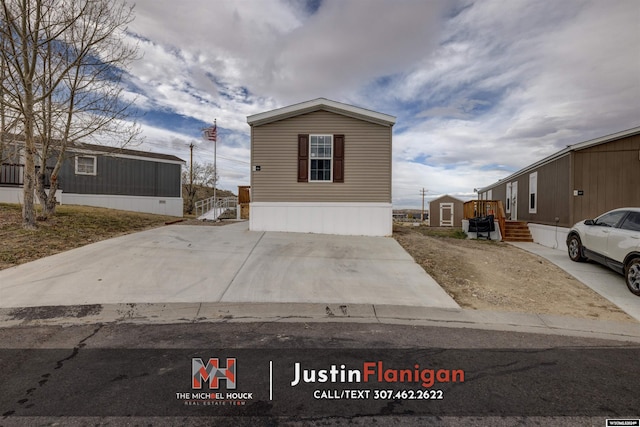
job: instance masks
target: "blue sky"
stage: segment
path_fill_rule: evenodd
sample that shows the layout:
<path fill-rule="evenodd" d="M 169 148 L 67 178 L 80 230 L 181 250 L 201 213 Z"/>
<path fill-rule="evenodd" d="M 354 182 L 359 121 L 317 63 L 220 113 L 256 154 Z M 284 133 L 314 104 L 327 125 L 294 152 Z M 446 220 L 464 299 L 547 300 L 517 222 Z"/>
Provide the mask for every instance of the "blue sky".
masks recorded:
<path fill-rule="evenodd" d="M 393 207 L 420 207 L 420 188 L 428 189 L 428 199 L 447 193 L 466 200 L 474 196 L 473 189 L 492 183 L 529 164 L 572 144 L 640 125 L 640 3 L 636 0 L 581 1 L 507 0 L 502 1 L 310 0 L 137 0 L 135 21 L 128 27 L 129 41 L 138 43 L 142 57 L 129 69 L 128 90 L 140 111 L 144 141 L 137 149 L 168 153 L 188 160 L 188 144 L 195 143 L 195 161 L 212 162 L 213 147 L 202 139 L 201 129 L 218 119 L 220 187 L 235 191 L 238 185 L 249 185 L 249 115 L 320 97 L 324 97 L 396 116 L 393 155 Z"/>

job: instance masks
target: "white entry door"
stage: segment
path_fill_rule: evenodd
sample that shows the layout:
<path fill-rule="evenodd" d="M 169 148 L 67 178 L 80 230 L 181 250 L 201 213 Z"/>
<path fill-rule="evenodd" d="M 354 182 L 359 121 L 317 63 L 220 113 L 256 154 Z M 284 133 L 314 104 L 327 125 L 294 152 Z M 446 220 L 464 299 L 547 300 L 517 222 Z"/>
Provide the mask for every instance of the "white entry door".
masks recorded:
<path fill-rule="evenodd" d="M 440 203 L 440 226 L 446 226 L 451 227 L 453 226 L 454 212 L 454 203 Z"/>
<path fill-rule="evenodd" d="M 511 219 L 515 221 L 518 217 L 517 212 L 517 206 L 518 182 L 516 181 L 511 183 Z"/>

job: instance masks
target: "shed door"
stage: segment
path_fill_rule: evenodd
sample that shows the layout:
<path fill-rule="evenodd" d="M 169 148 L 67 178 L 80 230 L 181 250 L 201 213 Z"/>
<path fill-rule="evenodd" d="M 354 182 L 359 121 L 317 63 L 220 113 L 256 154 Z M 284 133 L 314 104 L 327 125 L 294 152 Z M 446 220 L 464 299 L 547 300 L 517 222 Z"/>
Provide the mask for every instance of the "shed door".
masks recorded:
<path fill-rule="evenodd" d="M 453 227 L 454 213 L 454 203 L 440 203 L 440 226 L 447 227 Z"/>

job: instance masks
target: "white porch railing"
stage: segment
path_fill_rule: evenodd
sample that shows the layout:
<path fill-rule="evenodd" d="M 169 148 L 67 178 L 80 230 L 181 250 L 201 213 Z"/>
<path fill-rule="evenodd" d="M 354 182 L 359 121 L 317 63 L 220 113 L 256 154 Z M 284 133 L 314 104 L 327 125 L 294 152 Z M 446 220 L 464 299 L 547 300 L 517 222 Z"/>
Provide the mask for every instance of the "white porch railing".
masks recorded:
<path fill-rule="evenodd" d="M 213 196 L 212 197 L 195 202 L 195 207 L 196 217 L 201 220 L 216 220 L 223 214 L 228 211 L 236 211 L 238 201 L 237 197 L 218 198 L 216 203 Z"/>

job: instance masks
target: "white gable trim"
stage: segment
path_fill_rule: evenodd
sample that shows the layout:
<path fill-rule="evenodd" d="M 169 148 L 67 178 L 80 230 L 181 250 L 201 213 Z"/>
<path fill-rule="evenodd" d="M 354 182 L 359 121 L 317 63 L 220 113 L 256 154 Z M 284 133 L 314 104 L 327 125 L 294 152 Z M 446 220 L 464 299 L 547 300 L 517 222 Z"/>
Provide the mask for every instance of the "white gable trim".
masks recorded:
<path fill-rule="evenodd" d="M 387 126 L 394 126 L 396 119 L 394 116 L 389 115 L 346 104 L 341 103 L 323 98 L 319 98 L 312 100 L 253 115 L 247 117 L 247 122 L 250 126 L 261 125 L 312 112 L 322 110 L 324 110 L 367 121 Z"/>

